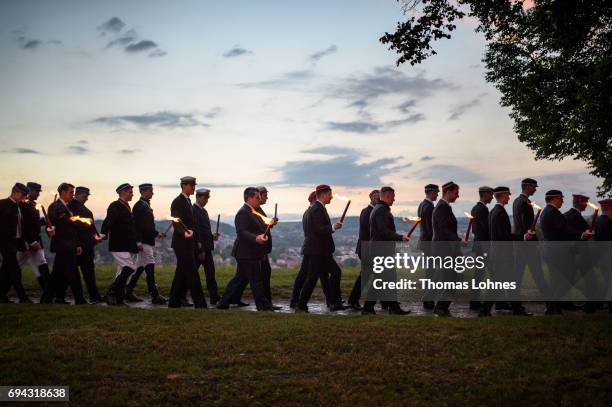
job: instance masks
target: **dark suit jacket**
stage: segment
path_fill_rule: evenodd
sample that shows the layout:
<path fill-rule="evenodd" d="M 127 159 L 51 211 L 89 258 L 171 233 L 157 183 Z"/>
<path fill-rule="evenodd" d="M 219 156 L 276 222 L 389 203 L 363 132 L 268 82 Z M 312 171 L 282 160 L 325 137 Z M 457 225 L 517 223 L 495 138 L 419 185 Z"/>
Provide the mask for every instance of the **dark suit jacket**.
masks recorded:
<path fill-rule="evenodd" d="M 373 209 L 370 215 L 370 241 L 402 241 L 402 235 L 396 233 L 396 229 L 393 216 L 389 206 L 384 202 L 379 202 Z"/>
<path fill-rule="evenodd" d="M 361 254 L 361 250 L 362 242 L 370 240 L 370 215 L 374 207 L 374 206 L 370 204 L 361 211 L 359 221 L 359 235 L 355 252 L 360 258 Z"/>
<path fill-rule="evenodd" d="M 0 244 L 4 246 L 8 245 L 12 246 L 17 244 L 16 238 L 18 222 L 18 203 L 14 202 L 8 198 L 0 200 Z M 24 236 L 23 229 L 23 221 L 22 224 L 22 236 Z M 22 215 L 22 221 L 23 219 L 23 213 Z"/>
<path fill-rule="evenodd" d="M 312 205 L 310 205 L 303 214 L 302 221 L 302 225 L 304 236 L 305 238 L 306 236 L 306 230 L 307 216 L 308 212 Z M 304 255 L 304 249 L 306 241 L 305 239 L 304 241 L 301 248 L 301 254 Z"/>
<path fill-rule="evenodd" d="M 50 251 L 54 253 L 76 253 L 76 247 L 82 247 L 79 237 L 77 224 L 69 219 L 73 214 L 66 205 L 65 205 L 58 199 L 48 207 L 48 216 L 50 221 L 55 228 L 55 234 L 51 239 Z"/>
<path fill-rule="evenodd" d="M 232 255 L 238 260 L 262 260 L 266 253 L 265 245 L 256 243 L 256 236 L 265 232 L 265 223 L 256 215 L 251 212 L 253 210 L 245 203 L 237 213 L 235 217 L 235 227 L 237 236 L 233 246 Z"/>
<path fill-rule="evenodd" d="M 123 252 L 138 253 L 135 224 L 131 210 L 128 204 L 120 200 L 111 203 L 108 208 L 106 217 L 101 228 L 101 233 L 109 236 L 109 251 L 114 252 Z"/>
<path fill-rule="evenodd" d="M 158 234 L 155 223 L 153 210 L 150 205 L 150 202 L 142 198 L 140 198 L 134 205 L 132 209 L 133 213 L 137 241 L 149 245 L 154 246 Z"/>
<path fill-rule="evenodd" d="M 474 236 L 474 241 L 487 241 L 491 240 L 490 238 L 489 223 L 489 210 L 485 204 L 479 201 L 471 210 L 471 214 L 474 218 L 473 222 L 472 229 Z"/>
<path fill-rule="evenodd" d="M 595 234 L 594 237 L 596 241 L 612 241 L 612 219 L 604 214 L 596 218 L 594 229 Z"/>
<path fill-rule="evenodd" d="M 272 225 L 268 233 L 268 240 L 264 245 L 266 254 L 270 253 L 272 249 L 272 236 L 271 231 L 273 227 Z M 267 216 L 264 210 L 260 207 L 259 207 L 255 210 L 264 216 L 267 217 Z M 260 219 L 264 224 L 264 231 L 267 226 L 264 221 Z"/>
<path fill-rule="evenodd" d="M 581 213 L 581 212 L 574 208 L 570 208 L 567 212 L 564 213 L 565 218 L 566 218 L 570 227 L 577 230 L 581 232 L 588 230 L 590 226 L 584 218 Z"/>
<path fill-rule="evenodd" d="M 326 209 L 322 203 L 316 201 L 307 212 L 306 226 L 304 248 L 304 255 L 321 256 L 327 256 L 333 254 L 335 250 L 335 244 L 332 236 L 333 232 L 332 225 Z"/>
<path fill-rule="evenodd" d="M 542 210 L 540 217 L 540 226 L 544 236 L 544 240 L 549 241 L 569 241 L 580 240 L 582 232 L 572 228 L 568 223 L 567 219 L 563 215 L 557 208 L 549 204 Z"/>
<path fill-rule="evenodd" d="M 19 205 L 22 213 L 23 237 L 24 241 L 30 244 L 38 241 L 42 247 L 42 241 L 40 231 L 42 225 L 39 211 L 36 208 L 36 202 L 30 200 L 26 202 L 20 202 Z"/>
<path fill-rule="evenodd" d="M 425 198 L 420 204 L 418 208 L 418 215 L 421 219 L 419 226 L 420 230 L 420 241 L 431 241 L 433 238 L 433 226 L 432 222 L 433 218 L 434 204 Z"/>
<path fill-rule="evenodd" d="M 85 223 L 81 222 L 76 222 L 75 224 L 77 228 L 80 242 L 81 242 L 83 248 L 91 249 L 96 245 L 95 236 L 95 230 L 93 225 L 89 225 Z M 93 220 L 93 213 L 83 204 L 75 199 L 68 203 L 69 208 L 73 213 L 73 214 L 84 218 L 88 218 Z"/>
<path fill-rule="evenodd" d="M 181 193 L 173 201 L 171 205 L 171 216 L 173 217 L 180 218 L 187 228 L 193 231 L 195 227 L 195 224 L 192 205 L 189 200 Z M 190 249 L 193 251 L 195 248 L 195 231 L 193 237 L 188 239 L 184 236 L 184 229 L 180 223 L 175 222 L 173 227 L 174 229 L 172 240 L 171 247 L 175 249 L 184 250 Z"/>
<path fill-rule="evenodd" d="M 513 222 L 514 226 L 513 229 L 514 233 L 521 236 L 525 234 L 531 227 L 533 223 L 535 215 L 534 214 L 534 208 L 530 205 L 531 201 L 527 196 L 520 194 L 513 202 Z"/>
<path fill-rule="evenodd" d="M 461 241 L 457 233 L 457 221 L 455 216 L 449 203 L 442 199 L 440 199 L 434 209 L 432 217 L 433 223 L 433 241 Z"/>
<path fill-rule="evenodd" d="M 194 224 L 194 231 L 196 242 L 201 244 L 201 249 L 196 248 L 196 252 L 211 251 L 214 249 L 214 240 L 209 217 L 207 210 L 196 203 L 193 204 Z"/>
<path fill-rule="evenodd" d="M 499 242 L 502 241 L 523 241 L 523 236 L 512 233 L 510 220 L 507 212 L 503 205 L 499 204 L 496 204 L 491 211 L 489 217 L 489 230 L 490 240 Z"/>

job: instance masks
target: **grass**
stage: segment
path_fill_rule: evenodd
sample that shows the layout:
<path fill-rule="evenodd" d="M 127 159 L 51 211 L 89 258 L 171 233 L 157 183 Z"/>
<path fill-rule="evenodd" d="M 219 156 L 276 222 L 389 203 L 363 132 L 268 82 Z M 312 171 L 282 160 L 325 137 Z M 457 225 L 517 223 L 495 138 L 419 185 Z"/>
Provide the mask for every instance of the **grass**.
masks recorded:
<path fill-rule="evenodd" d="M 608 315 L 519 318 L 510 316 L 485 319 L 444 319 L 425 317 L 361 316 L 351 317 L 258 313 L 241 311 L 144 309 L 88 306 L 28 305 L 0 305 L 0 385 L 70 385 L 70 400 L 77 405 L 264 405 L 329 405 L 472 404 L 608 405 L 612 399 L 612 318 Z M 290 288 L 295 270 L 273 271 L 275 292 L 280 295 Z M 170 268 L 162 268 L 159 273 L 159 286 L 167 293 L 171 277 Z M 101 268 L 100 287 L 106 287 L 111 277 L 111 268 Z M 223 269 L 218 273 L 221 286 L 232 276 L 233 270 Z M 353 282 L 354 269 L 345 272 L 344 288 L 349 289 Z M 36 286 L 26 270 L 28 288 Z M 144 281 L 139 286 L 144 295 Z"/>

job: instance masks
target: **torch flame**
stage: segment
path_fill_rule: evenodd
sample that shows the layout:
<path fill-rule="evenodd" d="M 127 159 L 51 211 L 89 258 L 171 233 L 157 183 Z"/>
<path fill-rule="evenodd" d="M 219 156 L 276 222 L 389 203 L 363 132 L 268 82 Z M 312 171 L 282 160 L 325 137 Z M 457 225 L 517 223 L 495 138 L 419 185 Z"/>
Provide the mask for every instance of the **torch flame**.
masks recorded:
<path fill-rule="evenodd" d="M 337 194 L 333 194 L 333 197 L 341 200 L 347 202 L 351 199 L 348 198 L 343 196 L 344 195 Z"/>
<path fill-rule="evenodd" d="M 168 219 L 170 221 L 177 223 L 180 221 L 180 218 L 176 217 L 169 216 Z"/>
<path fill-rule="evenodd" d="M 470 213 L 466 212 L 464 212 L 464 214 L 465 214 L 467 218 L 472 219 L 474 219 L 474 215 L 473 217 Z"/>
<path fill-rule="evenodd" d="M 542 208 L 539 206 L 533 201 L 532 200 L 529 204 L 535 209 L 537 210 L 541 210 Z"/>
<path fill-rule="evenodd" d="M 89 218 L 85 218 L 78 216 L 71 216 L 69 219 L 74 222 L 81 222 L 86 224 L 91 225 L 93 221 L 93 219 Z"/>
<path fill-rule="evenodd" d="M 409 221 L 420 222 L 421 220 L 421 218 L 417 216 L 404 216 L 400 218 L 402 219 L 400 220 L 405 221 Z"/>
<path fill-rule="evenodd" d="M 274 222 L 274 220 L 265 216 L 254 210 L 252 210 L 251 213 L 258 216 L 259 217 L 263 220 L 266 225 L 272 225 Z"/>
<path fill-rule="evenodd" d="M 599 209 L 598 206 L 589 201 L 588 203 L 587 201 L 587 205 L 591 207 L 592 209 L 597 210 Z"/>

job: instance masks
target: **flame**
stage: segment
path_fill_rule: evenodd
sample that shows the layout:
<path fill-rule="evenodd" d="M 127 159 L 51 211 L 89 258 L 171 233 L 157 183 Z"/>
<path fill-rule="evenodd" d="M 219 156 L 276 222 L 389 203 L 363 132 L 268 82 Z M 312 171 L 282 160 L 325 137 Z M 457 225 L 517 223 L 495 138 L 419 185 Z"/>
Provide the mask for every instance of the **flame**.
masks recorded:
<path fill-rule="evenodd" d="M 467 218 L 471 219 L 475 219 L 474 218 L 470 213 L 466 212 L 463 213 L 465 214 Z"/>
<path fill-rule="evenodd" d="M 421 218 L 417 216 L 404 216 L 400 218 L 402 219 L 400 220 L 408 222 L 409 221 L 420 222 L 421 220 Z"/>
<path fill-rule="evenodd" d="M 529 204 L 535 209 L 539 210 L 543 209 L 541 207 L 537 205 L 534 201 L 531 201 Z"/>
<path fill-rule="evenodd" d="M 37 203 L 35 207 L 37 211 L 38 209 L 39 211 L 42 210 L 42 204 L 38 203 Z"/>
<path fill-rule="evenodd" d="M 168 220 L 176 223 L 180 222 L 180 218 L 176 217 L 169 216 L 168 219 Z"/>
<path fill-rule="evenodd" d="M 350 199 L 339 194 L 333 194 L 333 197 L 343 201 L 348 202 Z"/>
<path fill-rule="evenodd" d="M 592 209 L 596 210 L 599 210 L 598 206 L 589 201 L 587 203 L 588 207 L 589 205 Z"/>
<path fill-rule="evenodd" d="M 30 199 L 28 198 L 24 198 L 20 201 L 23 203 L 29 203 L 30 201 Z"/>
<path fill-rule="evenodd" d="M 252 210 L 251 213 L 258 216 L 259 217 L 263 220 L 266 225 L 272 225 L 274 222 L 274 220 L 265 216 L 254 210 Z"/>
<path fill-rule="evenodd" d="M 78 216 L 71 216 L 69 219 L 74 222 L 81 222 L 90 225 L 92 225 L 93 221 L 93 219 L 89 218 L 85 218 Z"/>

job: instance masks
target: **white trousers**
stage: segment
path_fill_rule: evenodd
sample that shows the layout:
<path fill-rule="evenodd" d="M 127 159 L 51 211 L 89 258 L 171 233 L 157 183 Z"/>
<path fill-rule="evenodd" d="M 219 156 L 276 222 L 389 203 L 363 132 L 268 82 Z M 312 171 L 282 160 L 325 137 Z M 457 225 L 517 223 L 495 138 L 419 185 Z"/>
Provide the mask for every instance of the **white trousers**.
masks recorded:
<path fill-rule="evenodd" d="M 146 244 L 141 244 L 143 250 L 138 252 L 137 259 L 137 268 L 144 267 L 149 264 L 155 264 L 155 246 L 150 245 Z"/>
<path fill-rule="evenodd" d="M 135 263 L 135 259 L 136 255 L 129 252 L 111 252 L 111 254 L 115 260 L 117 267 L 115 277 L 119 275 L 124 267 L 128 267 L 135 271 L 136 270 Z"/>
<path fill-rule="evenodd" d="M 21 268 L 23 268 L 26 263 L 29 264 L 34 274 L 37 278 L 40 277 L 40 273 L 38 269 L 39 265 L 48 264 L 45 256 L 44 249 L 40 248 L 42 249 L 35 251 L 31 251 L 17 252 L 17 259 Z"/>

